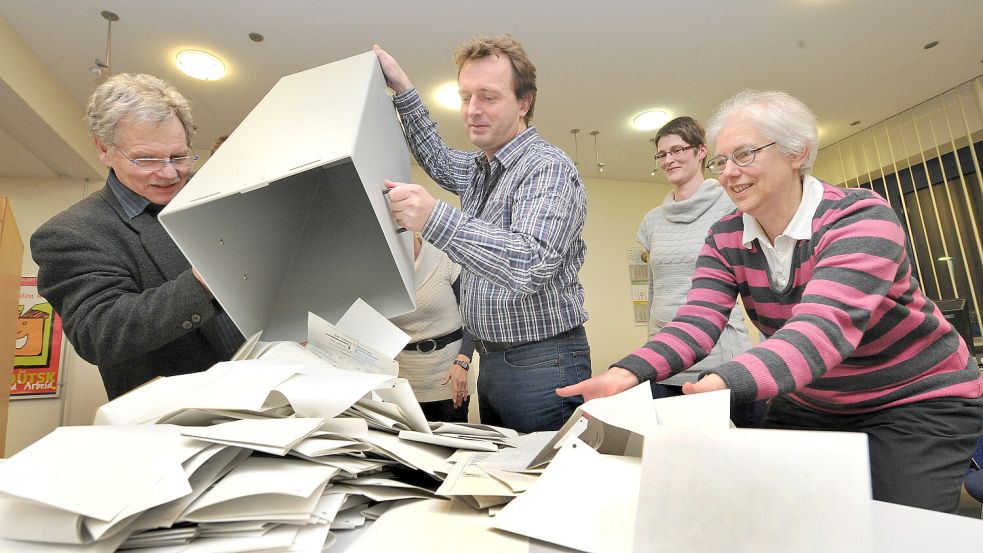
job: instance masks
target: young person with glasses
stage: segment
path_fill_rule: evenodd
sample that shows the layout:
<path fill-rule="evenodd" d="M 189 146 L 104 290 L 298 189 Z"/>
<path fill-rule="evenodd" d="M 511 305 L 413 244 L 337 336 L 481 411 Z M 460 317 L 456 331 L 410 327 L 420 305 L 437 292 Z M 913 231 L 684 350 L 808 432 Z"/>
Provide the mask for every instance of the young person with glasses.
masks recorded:
<path fill-rule="evenodd" d="M 816 119 L 803 103 L 784 93 L 745 91 L 723 103 L 708 127 L 716 154 L 707 164 L 737 206 L 737 211 L 714 224 L 700 255 L 687 301 L 671 323 L 644 345 L 592 380 L 558 390 L 559 395 L 582 394 L 586 399 L 613 395 L 646 380 L 663 380 L 700 360 L 718 339 L 739 294 L 750 317 L 765 338 L 757 346 L 713 369 L 695 384 L 684 383 L 684 394 L 729 389 L 737 400 L 771 399 L 763 427 L 864 433 L 868 436 L 873 499 L 945 512 L 957 511 L 963 476 L 983 427 L 983 380 L 960 335 L 920 289 L 907 255 L 905 233 L 891 206 L 870 190 L 836 188 L 809 175 L 819 146 Z"/>
<path fill-rule="evenodd" d="M 675 316 L 677 311 L 685 302 L 698 256 L 711 225 L 736 208 L 716 179 L 704 179 L 704 163 L 707 153 L 703 126 L 693 118 L 684 116 L 671 120 L 659 130 L 655 138 L 657 150 L 655 158 L 673 188 L 660 205 L 651 210 L 644 218 L 638 231 L 637 240 L 645 248 L 649 270 L 649 336 L 655 335 Z M 703 371 L 721 364 L 749 349 L 750 345 L 742 310 L 734 308 L 719 340 L 705 358 L 687 369 L 661 382 L 651 381 L 653 396 L 659 398 L 682 395 L 682 384 L 696 382 Z M 749 403 L 733 404 L 730 419 L 739 427 L 753 426 L 759 421 L 764 409 L 764 400 Z"/>

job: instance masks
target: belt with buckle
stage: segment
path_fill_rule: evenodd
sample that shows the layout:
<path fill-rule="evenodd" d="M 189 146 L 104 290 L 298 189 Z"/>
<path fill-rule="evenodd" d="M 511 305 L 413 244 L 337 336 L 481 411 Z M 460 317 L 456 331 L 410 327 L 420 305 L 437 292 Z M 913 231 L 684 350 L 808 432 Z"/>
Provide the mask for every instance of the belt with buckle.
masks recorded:
<path fill-rule="evenodd" d="M 463 338 L 463 329 L 459 328 L 448 334 L 441 336 L 410 343 L 403 348 L 404 350 L 415 351 L 422 353 L 429 353 L 443 348 L 450 344 Z"/>
<path fill-rule="evenodd" d="M 497 342 L 482 340 L 476 338 L 472 338 L 475 349 L 481 354 L 508 352 L 527 344 L 535 343 L 537 341 L 507 342 Z M 544 339 L 542 341 L 553 339 L 563 339 L 581 336 L 585 336 L 586 334 L 582 325 L 578 326 Z"/>

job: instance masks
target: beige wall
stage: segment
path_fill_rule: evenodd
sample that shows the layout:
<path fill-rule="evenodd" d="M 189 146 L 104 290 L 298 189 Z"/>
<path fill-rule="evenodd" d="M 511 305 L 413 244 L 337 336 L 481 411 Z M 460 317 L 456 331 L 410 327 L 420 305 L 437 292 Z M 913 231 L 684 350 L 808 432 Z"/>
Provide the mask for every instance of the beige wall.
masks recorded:
<path fill-rule="evenodd" d="M 90 424 L 98 406 L 107 400 L 96 368 L 80 359 L 66 339 L 62 357 L 62 373 L 63 385 L 61 397 L 48 399 L 27 399 L 11 401 L 5 457 L 9 457 L 60 425 Z M 100 188 L 102 184 L 72 179 L 18 179 L 0 178 L 0 194 L 9 198 L 25 245 L 22 274 L 26 276 L 37 276 L 37 266 L 31 257 L 29 245 L 30 237 L 37 228 L 52 216 L 83 198 L 88 193 Z"/>

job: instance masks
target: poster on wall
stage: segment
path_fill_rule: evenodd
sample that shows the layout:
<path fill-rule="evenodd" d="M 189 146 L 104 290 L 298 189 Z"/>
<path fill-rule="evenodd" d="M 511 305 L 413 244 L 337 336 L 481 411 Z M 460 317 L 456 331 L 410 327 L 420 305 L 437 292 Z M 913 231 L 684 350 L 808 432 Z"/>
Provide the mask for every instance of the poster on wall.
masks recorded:
<path fill-rule="evenodd" d="M 627 250 L 627 256 L 635 326 L 646 326 L 649 318 L 649 300 L 648 296 L 649 274 L 647 262 L 645 258 L 645 250 L 639 247 L 632 247 Z"/>
<path fill-rule="evenodd" d="M 21 288 L 17 326 L 14 367 L 10 384 L 10 395 L 11 399 L 24 398 L 42 398 L 58 397 L 60 389 L 60 363 L 62 335 L 62 321 L 49 303 L 38 294 L 36 277 L 21 277 Z"/>

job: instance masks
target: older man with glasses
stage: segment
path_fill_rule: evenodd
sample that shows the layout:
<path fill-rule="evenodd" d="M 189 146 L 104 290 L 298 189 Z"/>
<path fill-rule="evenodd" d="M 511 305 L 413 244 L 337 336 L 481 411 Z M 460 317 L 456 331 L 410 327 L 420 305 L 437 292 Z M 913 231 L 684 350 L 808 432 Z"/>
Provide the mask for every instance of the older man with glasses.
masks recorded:
<path fill-rule="evenodd" d="M 62 317 L 67 337 L 82 358 L 98 366 L 109 400 L 153 378 L 206 370 L 216 362 L 229 359 L 244 339 L 157 219 L 157 215 L 187 183 L 197 156 L 190 147 L 194 129 L 190 103 L 169 83 L 149 75 L 120 74 L 104 82 L 92 95 L 87 111 L 89 131 L 101 161 L 109 168 L 106 186 L 43 224 L 31 238 L 31 254 L 38 265 L 38 289 Z"/>

